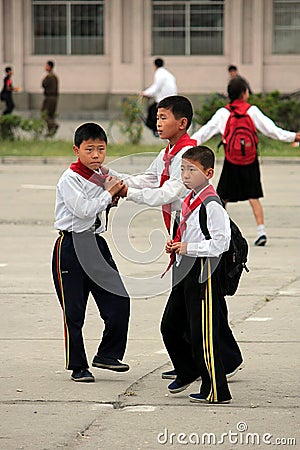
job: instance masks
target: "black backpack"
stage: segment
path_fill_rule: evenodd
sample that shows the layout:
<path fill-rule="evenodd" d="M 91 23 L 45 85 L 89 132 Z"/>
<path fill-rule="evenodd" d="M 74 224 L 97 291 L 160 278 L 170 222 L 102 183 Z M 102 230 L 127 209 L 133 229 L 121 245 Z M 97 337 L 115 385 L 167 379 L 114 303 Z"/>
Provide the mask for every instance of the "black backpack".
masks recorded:
<path fill-rule="evenodd" d="M 230 218 L 231 236 L 229 249 L 223 253 L 218 264 L 218 272 L 219 284 L 222 295 L 234 295 L 237 290 L 243 270 L 250 271 L 246 265 L 248 253 L 248 244 L 236 223 Z M 210 196 L 205 199 L 201 205 L 199 212 L 200 227 L 206 239 L 211 239 L 207 226 L 207 218 L 206 205 L 211 201 L 215 201 L 223 206 L 222 202 L 218 196 Z"/>

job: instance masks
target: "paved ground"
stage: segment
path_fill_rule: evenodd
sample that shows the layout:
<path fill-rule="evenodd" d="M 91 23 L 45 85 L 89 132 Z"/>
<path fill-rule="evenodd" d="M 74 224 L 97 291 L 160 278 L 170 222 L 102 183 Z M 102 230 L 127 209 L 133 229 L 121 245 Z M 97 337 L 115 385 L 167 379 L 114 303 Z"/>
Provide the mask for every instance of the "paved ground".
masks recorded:
<path fill-rule="evenodd" d="M 244 276 L 237 295 L 228 299 L 231 323 L 244 355 L 245 367 L 230 383 L 233 399 L 230 405 L 197 405 L 189 403 L 187 394 L 199 390 L 196 383 L 183 393 L 176 395 L 167 394 L 167 381 L 161 379 L 161 370 L 170 368 L 159 331 L 159 324 L 168 293 L 169 279 L 162 283 L 159 277 L 168 259 L 162 252 L 164 234 L 160 211 L 143 209 L 123 201 L 111 217 L 112 230 L 105 234 L 133 299 L 129 339 L 125 360 L 132 367 L 128 373 L 120 374 L 95 369 L 96 382 L 92 384 L 77 384 L 71 381 L 69 372 L 64 370 L 64 350 L 61 312 L 53 289 L 50 272 L 51 253 L 56 236 L 53 226 L 53 213 L 56 182 L 67 163 L 63 160 L 54 164 L 0 164 L 1 207 L 0 212 L 0 334 L 2 358 L 0 377 L 0 449 L 52 450 L 62 448 L 86 450 L 119 449 L 158 449 L 164 447 L 178 449 L 185 447 L 237 449 L 270 447 L 300 448 L 299 421 L 299 299 L 300 289 L 299 246 L 300 238 L 299 165 L 288 161 L 284 164 L 264 163 L 262 167 L 266 197 L 263 201 L 269 240 L 266 248 L 256 248 L 251 244 L 255 238 L 255 226 L 248 203 L 230 206 L 230 214 L 239 223 L 250 244 L 249 266 L 251 272 Z M 89 305 L 85 329 L 86 348 L 90 359 L 94 356 L 102 329 L 92 298 Z M 129 157 L 113 163 L 124 171 L 138 172 L 148 165 L 148 158 Z M 216 180 L 220 169 L 218 164 Z"/>

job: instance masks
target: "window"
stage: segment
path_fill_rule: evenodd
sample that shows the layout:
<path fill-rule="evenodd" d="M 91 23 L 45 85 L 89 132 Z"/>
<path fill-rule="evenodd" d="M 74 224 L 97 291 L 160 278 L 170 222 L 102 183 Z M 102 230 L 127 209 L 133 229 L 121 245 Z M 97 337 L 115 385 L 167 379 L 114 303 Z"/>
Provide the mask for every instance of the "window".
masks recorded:
<path fill-rule="evenodd" d="M 300 40 L 300 1 L 294 1 L 286 0 L 282 1 L 274 0 L 273 3 L 273 54 L 299 54 L 300 52 L 299 44 Z"/>
<path fill-rule="evenodd" d="M 39 54 L 96 55 L 104 53 L 104 1 L 80 0 L 33 0 L 32 3 L 34 32 L 33 33 L 33 54 Z"/>
<path fill-rule="evenodd" d="M 152 0 L 152 53 L 164 55 L 223 55 L 223 30 L 224 1 L 215 0 Z"/>

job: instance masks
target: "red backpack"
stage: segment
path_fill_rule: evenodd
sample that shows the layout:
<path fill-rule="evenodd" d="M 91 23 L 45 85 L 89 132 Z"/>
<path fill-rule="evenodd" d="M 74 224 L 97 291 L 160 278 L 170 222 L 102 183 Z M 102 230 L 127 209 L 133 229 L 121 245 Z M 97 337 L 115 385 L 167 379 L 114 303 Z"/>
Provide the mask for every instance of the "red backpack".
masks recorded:
<path fill-rule="evenodd" d="M 230 162 L 237 165 L 247 165 L 253 163 L 257 154 L 258 138 L 255 126 L 252 119 L 247 112 L 251 105 L 243 101 L 236 100 L 224 106 L 230 111 L 230 115 L 227 121 L 221 144 L 224 144 L 225 154 L 225 158 Z"/>

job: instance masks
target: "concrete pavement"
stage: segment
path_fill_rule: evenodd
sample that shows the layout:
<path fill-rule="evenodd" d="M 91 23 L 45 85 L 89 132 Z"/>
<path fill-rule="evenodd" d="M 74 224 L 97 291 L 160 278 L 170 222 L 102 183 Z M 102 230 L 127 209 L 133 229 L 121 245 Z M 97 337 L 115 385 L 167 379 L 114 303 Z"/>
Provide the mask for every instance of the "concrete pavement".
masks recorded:
<path fill-rule="evenodd" d="M 64 159 L 51 164 L 0 164 L 1 207 L 0 212 L 0 298 L 1 302 L 0 333 L 2 358 L 0 378 L 0 448 L 4 450 L 28 449 L 32 450 L 68 448 L 76 450 L 157 449 L 164 447 L 178 449 L 185 447 L 236 449 L 274 447 L 299 448 L 299 344 L 300 338 L 298 308 L 300 289 L 299 250 L 300 234 L 299 161 L 279 165 L 269 161 L 262 164 L 265 195 L 263 202 L 269 243 L 263 248 L 254 248 L 255 226 L 249 204 L 230 205 L 229 212 L 241 227 L 250 244 L 249 273 L 244 275 L 238 293 L 228 300 L 231 323 L 244 355 L 245 366 L 230 383 L 233 401 L 230 405 L 199 405 L 189 403 L 187 394 L 199 390 L 196 382 L 188 390 L 176 395 L 167 394 L 168 380 L 161 380 L 161 371 L 170 368 L 159 331 L 159 324 L 168 293 L 169 279 L 161 283 L 160 275 L 168 260 L 162 250 L 165 237 L 160 211 L 146 209 L 123 201 L 110 217 L 111 229 L 106 236 L 121 273 L 133 298 L 128 347 L 124 360 L 130 364 L 131 370 L 123 375 L 93 368 L 96 382 L 91 384 L 76 384 L 70 380 L 70 373 L 64 370 L 64 348 L 61 312 L 52 285 L 50 269 L 52 247 L 56 238 L 53 228 L 53 214 L 56 182 L 68 163 Z M 91 361 L 103 328 L 92 298 L 89 304 L 85 329 L 86 349 Z M 151 159 L 144 155 L 124 158 L 111 164 L 134 174 L 145 169 Z M 218 163 L 215 180 L 221 171 Z"/>

